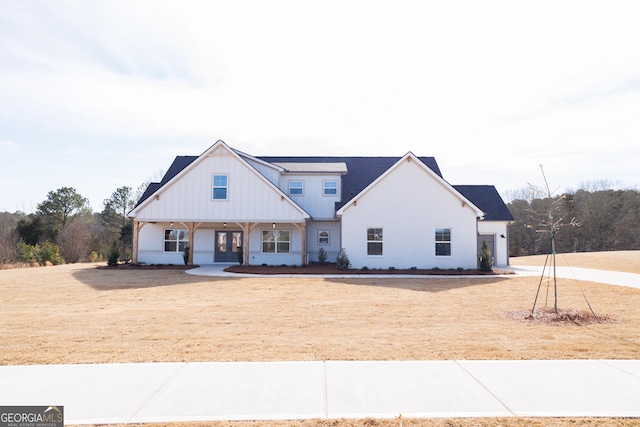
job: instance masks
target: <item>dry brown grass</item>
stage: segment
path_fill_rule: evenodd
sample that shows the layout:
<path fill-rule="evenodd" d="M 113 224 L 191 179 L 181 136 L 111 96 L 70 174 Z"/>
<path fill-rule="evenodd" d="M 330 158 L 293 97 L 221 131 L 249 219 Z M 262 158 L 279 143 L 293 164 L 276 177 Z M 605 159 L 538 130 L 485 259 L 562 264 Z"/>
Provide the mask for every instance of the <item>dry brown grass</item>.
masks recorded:
<path fill-rule="evenodd" d="M 281 278 L 266 277 L 229 279 L 191 276 L 181 271 L 118 270 L 96 269 L 95 265 L 77 264 L 43 268 L 0 271 L 0 335 L 5 337 L 0 364 L 102 363 L 107 362 L 333 360 L 507 359 L 553 359 L 592 358 L 637 359 L 640 355 L 640 290 L 565 279 L 558 280 L 559 308 L 587 310 L 582 291 L 597 314 L 613 317 L 617 323 L 554 327 L 509 319 L 504 316 L 507 311 L 531 309 L 539 279 L 531 277 L 512 277 L 413 279 L 322 279 L 309 277 Z M 544 288 L 537 307 L 543 307 L 547 293 Z"/>
<path fill-rule="evenodd" d="M 617 251 L 613 252 L 570 253 L 556 254 L 556 262 L 557 266 L 563 266 L 589 268 L 605 270 L 626 272 L 640 274 L 640 251 Z M 542 266 L 545 262 L 546 255 L 532 256 L 511 258 L 509 263 L 513 266 L 524 265 L 537 265 Z"/>
<path fill-rule="evenodd" d="M 560 307 L 587 311 L 583 292 L 598 315 L 610 315 L 616 322 L 578 326 L 574 324 L 555 326 L 510 319 L 504 314 L 514 310 L 530 310 L 540 279 L 533 277 L 510 277 L 414 279 L 325 279 L 307 277 L 207 278 L 169 270 L 106 270 L 87 264 L 0 271 L 0 334 L 3 338 L 0 365 L 29 364 L 178 361 L 366 360 L 455 359 L 639 359 L 640 351 L 640 289 L 561 279 L 558 283 Z M 488 419 L 404 420 L 404 425 L 460 426 L 631 426 L 639 420 L 611 419 L 492 418 Z M 265 423 L 270 426 L 399 425 L 399 420 L 364 420 L 318 420 Z M 263 423 L 167 424 L 173 427 L 198 425 L 252 427 Z M 544 306 L 546 288 L 537 306 Z"/>

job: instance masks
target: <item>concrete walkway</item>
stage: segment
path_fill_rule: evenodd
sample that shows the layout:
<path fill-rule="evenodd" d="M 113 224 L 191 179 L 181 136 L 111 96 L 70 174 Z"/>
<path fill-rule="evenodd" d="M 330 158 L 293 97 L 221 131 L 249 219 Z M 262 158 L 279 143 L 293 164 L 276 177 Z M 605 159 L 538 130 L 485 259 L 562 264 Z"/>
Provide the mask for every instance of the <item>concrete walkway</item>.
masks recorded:
<path fill-rule="evenodd" d="M 569 417 L 640 417 L 640 360 L 579 360 L 575 361 L 397 361 L 368 362 L 330 361 L 325 362 L 157 363 L 132 364 L 0 366 L 0 405 L 64 405 L 65 424 L 98 424 L 222 420 L 268 420 L 326 418 L 399 417 L 489 417 L 536 416 Z"/>

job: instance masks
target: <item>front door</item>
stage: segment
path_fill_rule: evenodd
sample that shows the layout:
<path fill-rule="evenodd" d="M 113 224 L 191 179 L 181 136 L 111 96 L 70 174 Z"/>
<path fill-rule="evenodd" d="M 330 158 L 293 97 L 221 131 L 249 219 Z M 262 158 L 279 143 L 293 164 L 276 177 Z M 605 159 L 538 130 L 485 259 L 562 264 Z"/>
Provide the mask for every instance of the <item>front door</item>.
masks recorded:
<path fill-rule="evenodd" d="M 238 249 L 242 244 L 242 231 L 217 231 L 216 233 L 215 262 L 238 262 Z"/>

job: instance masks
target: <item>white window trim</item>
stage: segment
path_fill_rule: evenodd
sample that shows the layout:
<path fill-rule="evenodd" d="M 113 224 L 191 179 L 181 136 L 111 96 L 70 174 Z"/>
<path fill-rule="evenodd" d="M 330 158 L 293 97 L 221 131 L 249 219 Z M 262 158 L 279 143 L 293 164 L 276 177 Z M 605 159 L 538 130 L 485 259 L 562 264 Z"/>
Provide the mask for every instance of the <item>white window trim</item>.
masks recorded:
<path fill-rule="evenodd" d="M 163 231 L 163 239 L 162 243 L 163 247 L 163 253 L 181 253 L 184 252 L 179 250 L 181 241 L 187 244 L 184 246 L 189 246 L 189 233 L 187 229 L 183 229 L 165 228 Z M 177 232 L 177 240 L 166 240 L 166 231 L 173 231 Z M 176 242 L 176 250 L 172 251 L 166 250 L 166 242 Z M 184 232 L 185 239 L 180 239 L 179 237 L 181 231 L 185 231 Z"/>
<path fill-rule="evenodd" d="M 322 193 L 324 197 L 339 197 L 340 193 L 339 186 L 339 181 L 337 180 L 324 180 L 322 183 Z M 328 194 L 324 191 L 326 190 L 325 184 L 327 183 L 334 183 L 336 184 L 335 191 L 336 189 L 336 194 Z"/>
<path fill-rule="evenodd" d="M 290 180 L 288 183 L 288 195 L 290 196 L 297 197 L 304 196 L 304 189 L 305 185 L 304 184 L 304 180 Z M 299 194 L 292 194 L 291 191 L 292 189 L 291 184 L 294 183 L 300 183 L 301 185 L 301 189 L 300 187 L 301 193 Z"/>
<path fill-rule="evenodd" d="M 366 256 L 369 257 L 383 257 L 384 255 L 384 227 L 378 226 L 372 226 L 370 227 L 366 227 L 366 232 L 367 236 L 366 239 Z M 382 240 L 369 240 L 369 229 L 378 229 L 382 230 Z M 369 243 L 380 243 L 382 248 L 381 253 L 382 254 L 369 254 Z"/>
<path fill-rule="evenodd" d="M 261 235 L 261 254 L 271 254 L 275 255 L 282 254 L 291 254 L 291 250 L 293 235 L 291 229 L 283 229 L 279 230 L 263 229 Z M 278 243 L 277 236 L 275 242 L 274 252 L 264 252 L 264 231 L 269 232 L 289 232 L 289 252 L 278 252 Z"/>
<path fill-rule="evenodd" d="M 438 227 L 434 229 L 434 247 L 433 245 L 434 252 L 434 256 L 439 257 L 452 257 L 453 255 L 453 228 L 451 227 Z M 436 245 L 439 243 L 448 243 L 450 248 L 449 255 L 438 255 L 436 249 Z M 436 234 L 438 230 L 449 230 L 449 232 L 450 240 L 446 241 L 436 240 Z"/>
<path fill-rule="evenodd" d="M 229 174 L 215 173 L 213 175 L 212 173 L 211 184 L 212 184 L 211 189 L 211 197 L 213 201 L 221 202 L 224 201 L 228 201 L 229 199 Z M 226 190 L 226 198 L 222 199 L 223 198 L 216 198 L 214 197 L 214 193 L 216 188 L 225 188 Z M 225 176 L 226 178 L 226 185 L 225 187 L 219 186 L 215 187 L 215 177 L 217 176 Z"/>
<path fill-rule="evenodd" d="M 331 242 L 331 234 L 330 230 L 321 229 L 323 230 L 317 230 L 317 245 L 320 246 L 330 246 Z M 321 240 L 320 233 L 325 232 L 327 233 L 327 241 L 326 243 L 322 243 L 320 240 L 320 238 Z"/>

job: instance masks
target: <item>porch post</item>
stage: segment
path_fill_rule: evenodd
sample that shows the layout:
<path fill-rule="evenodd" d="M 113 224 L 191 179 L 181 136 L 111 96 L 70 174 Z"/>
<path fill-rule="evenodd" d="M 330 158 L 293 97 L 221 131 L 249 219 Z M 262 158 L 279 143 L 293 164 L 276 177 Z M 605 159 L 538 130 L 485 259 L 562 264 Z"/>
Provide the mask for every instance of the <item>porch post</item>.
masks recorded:
<path fill-rule="evenodd" d="M 306 226 L 306 222 L 299 224 L 298 226 L 297 222 L 292 224 L 300 231 L 301 235 L 301 265 L 306 265 L 307 245 Z"/>
<path fill-rule="evenodd" d="M 250 226 L 248 222 L 245 222 L 242 228 L 243 228 L 243 265 L 249 265 L 249 242 Z"/>
<path fill-rule="evenodd" d="M 189 265 L 193 265 L 194 244 L 195 230 L 195 224 L 196 223 L 192 222 L 188 224 L 189 238 L 189 249 L 188 260 L 187 264 Z"/>
<path fill-rule="evenodd" d="M 137 220 L 133 220 L 132 239 L 132 263 L 137 265 L 138 261 L 138 243 L 139 225 L 139 221 Z"/>
<path fill-rule="evenodd" d="M 144 227 L 144 225 L 148 224 L 149 222 L 135 220 L 133 221 L 132 238 L 132 263 L 137 265 L 138 261 L 138 256 L 139 234 L 140 230 Z"/>
<path fill-rule="evenodd" d="M 248 222 L 243 223 L 245 224 L 238 223 L 236 224 L 240 225 L 243 230 L 243 265 L 250 265 L 250 258 L 249 254 L 250 250 L 250 233 L 259 223 L 252 224 Z"/>
<path fill-rule="evenodd" d="M 302 260 L 301 265 L 305 265 L 306 264 L 307 252 L 307 237 L 306 226 L 306 222 L 304 222 L 301 227 L 302 241 L 302 256 L 301 254 Z"/>

